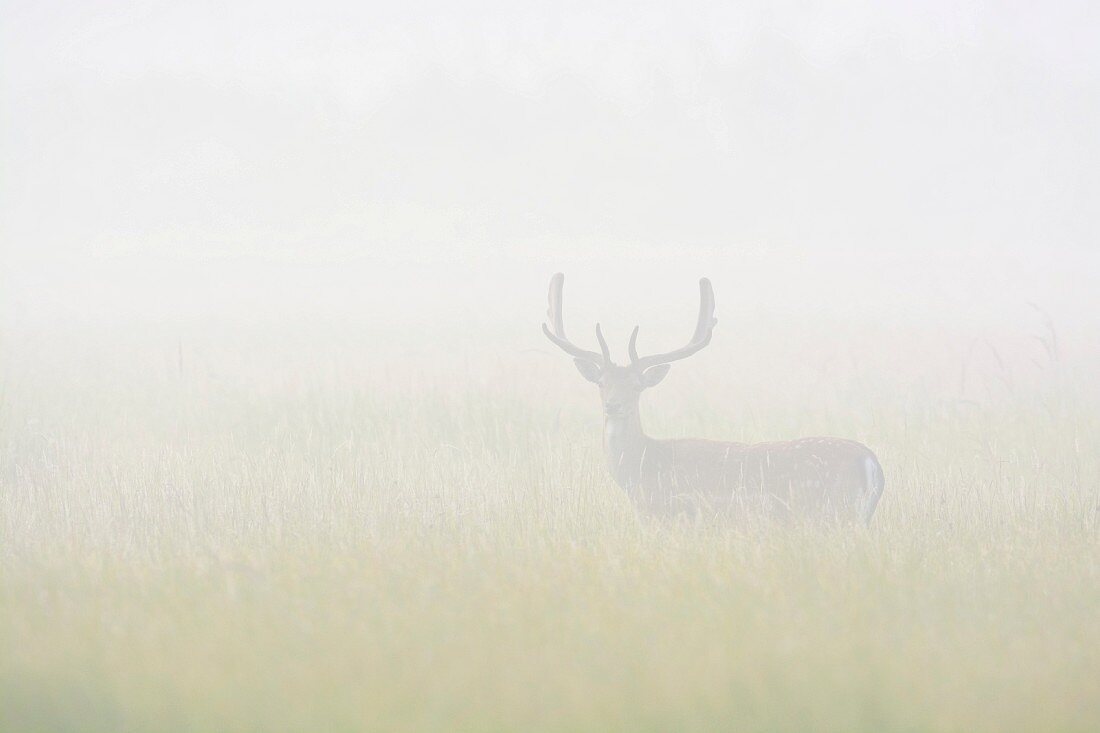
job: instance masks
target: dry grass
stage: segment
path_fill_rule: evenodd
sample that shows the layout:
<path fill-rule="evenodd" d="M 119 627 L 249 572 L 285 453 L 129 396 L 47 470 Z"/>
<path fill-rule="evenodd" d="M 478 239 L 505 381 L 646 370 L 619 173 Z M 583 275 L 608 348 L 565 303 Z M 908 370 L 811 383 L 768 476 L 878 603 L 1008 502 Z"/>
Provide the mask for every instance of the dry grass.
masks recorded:
<path fill-rule="evenodd" d="M 638 520 L 602 470 L 594 394 L 561 358 L 515 348 L 536 338 L 486 329 L 476 353 L 468 334 L 422 340 L 386 334 L 351 338 L 321 327 L 279 334 L 253 329 L 126 333 L 90 330 L 7 337 L 0 405 L 3 653 L 0 657 L 0 724 L 11 731 L 674 730 L 1095 730 L 1100 727 L 1100 538 L 1098 515 L 1100 421 L 1090 358 L 1058 362 L 946 348 L 936 334 L 880 332 L 874 355 L 861 351 L 852 332 L 803 330 L 745 355 L 723 345 L 675 373 L 643 406 L 652 432 L 753 440 L 824 432 L 862 439 L 881 453 L 888 489 L 871 531 L 743 524 L 657 525 Z"/>

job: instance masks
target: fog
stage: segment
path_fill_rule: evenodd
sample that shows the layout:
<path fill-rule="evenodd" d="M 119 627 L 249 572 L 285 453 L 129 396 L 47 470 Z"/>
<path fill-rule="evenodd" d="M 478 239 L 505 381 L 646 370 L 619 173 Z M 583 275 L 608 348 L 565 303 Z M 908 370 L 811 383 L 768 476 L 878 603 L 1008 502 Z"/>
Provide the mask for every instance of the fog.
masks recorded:
<path fill-rule="evenodd" d="M 1100 9 L 1093 3 L 601 3 L 103 2 L 0 0 L 0 666 L 0 728 L 15 730 L 1094 730 L 1100 727 L 1100 460 L 1100 294 Z M 637 367 L 627 343 L 636 324 L 641 353 L 675 352 Z"/>
<path fill-rule="evenodd" d="M 3 235 L 8 303 L 16 317 L 266 312 L 280 304 L 342 312 L 416 292 L 399 310 L 444 318 L 462 304 L 538 292 L 553 269 L 589 274 L 604 293 L 645 294 L 669 273 L 725 279 L 726 303 L 781 308 L 1022 317 L 1021 304 L 1034 301 L 1057 318 L 1096 324 L 1089 279 L 1097 264 L 1100 96 L 1094 8 L 1090 3 L 896 7 L 849 2 L 822 8 L 791 4 L 607 5 L 298 4 L 284 3 L 7 3 L 2 31 Z"/>

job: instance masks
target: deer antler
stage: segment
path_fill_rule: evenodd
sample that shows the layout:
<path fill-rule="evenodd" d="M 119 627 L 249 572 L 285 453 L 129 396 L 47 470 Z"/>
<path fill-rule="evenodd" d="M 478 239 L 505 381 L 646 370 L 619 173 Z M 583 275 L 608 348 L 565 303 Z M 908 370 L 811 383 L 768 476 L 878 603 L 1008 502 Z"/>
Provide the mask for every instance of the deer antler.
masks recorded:
<path fill-rule="evenodd" d="M 639 329 L 635 326 L 629 341 L 629 353 L 632 367 L 640 371 L 661 364 L 665 364 L 691 356 L 709 344 L 717 320 L 714 316 L 715 305 L 713 291 L 709 278 L 702 278 L 700 282 L 700 306 L 697 324 L 694 334 L 687 345 L 675 351 L 643 357 L 639 357 L 636 348 L 636 341 Z"/>
<path fill-rule="evenodd" d="M 557 273 L 551 278 L 548 296 L 548 306 L 547 315 L 550 326 L 543 324 L 542 330 L 549 339 L 564 351 L 572 356 L 600 365 L 609 365 L 611 361 L 609 348 L 603 335 L 599 324 L 596 325 L 596 336 L 601 348 L 602 354 L 580 348 L 573 344 L 566 336 L 564 328 L 562 310 L 562 293 L 564 281 L 564 273 Z"/>

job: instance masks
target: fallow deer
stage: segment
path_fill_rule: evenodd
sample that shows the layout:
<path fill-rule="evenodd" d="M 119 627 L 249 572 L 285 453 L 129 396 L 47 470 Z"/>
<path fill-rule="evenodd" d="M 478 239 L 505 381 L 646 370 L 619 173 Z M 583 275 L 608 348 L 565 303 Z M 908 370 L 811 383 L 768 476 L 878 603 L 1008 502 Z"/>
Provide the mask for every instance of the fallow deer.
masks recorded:
<path fill-rule="evenodd" d="M 548 324 L 543 324 L 544 335 L 572 357 L 582 376 L 599 386 L 605 416 L 604 445 L 607 464 L 614 479 L 643 513 L 665 516 L 699 508 L 729 512 L 760 510 L 767 514 L 794 517 L 826 517 L 870 521 L 884 488 L 884 475 L 875 454 L 865 446 L 852 440 L 822 437 L 751 444 L 695 439 L 655 439 L 645 434 L 639 415 L 639 399 L 643 390 L 656 385 L 667 375 L 671 363 L 691 356 L 709 344 L 716 324 L 713 290 L 709 279 L 700 279 L 700 308 L 695 331 L 687 345 L 675 351 L 639 357 L 636 346 L 639 327 L 633 328 L 628 347 L 630 362 L 627 366 L 614 365 L 599 323 L 595 330 L 601 353 L 579 348 L 565 336 L 562 311 L 563 273 L 556 273 L 550 281 Z"/>

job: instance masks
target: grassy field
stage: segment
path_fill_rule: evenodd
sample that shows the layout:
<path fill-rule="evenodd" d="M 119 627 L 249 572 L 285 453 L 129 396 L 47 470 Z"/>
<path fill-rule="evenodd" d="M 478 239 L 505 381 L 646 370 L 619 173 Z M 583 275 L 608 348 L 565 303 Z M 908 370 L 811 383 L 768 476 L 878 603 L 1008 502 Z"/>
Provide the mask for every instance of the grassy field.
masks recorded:
<path fill-rule="evenodd" d="M 872 528 L 775 527 L 754 522 L 663 525 L 638 519 L 603 469 L 597 395 L 536 331 L 479 326 L 479 333 L 350 329 L 339 325 L 57 329 L 45 334 L 14 330 L 4 339 L 0 391 L 0 643 L 0 726 L 9 731 L 424 731 L 428 730 L 1093 731 L 1100 729 L 1100 408 L 1095 381 L 1100 359 L 1087 350 L 1058 354 L 1046 335 L 1012 331 L 979 343 L 914 326 L 787 325 L 782 339 L 764 322 L 754 331 L 736 325 L 642 400 L 650 432 L 752 441 L 828 433 L 862 440 L 879 452 L 888 480 Z"/>

